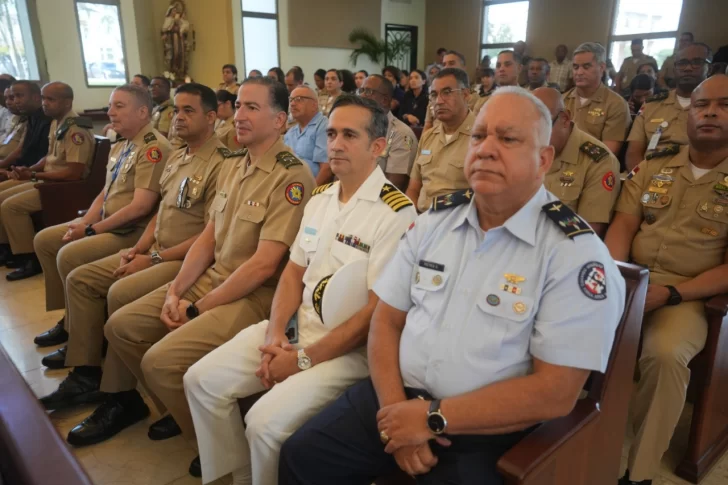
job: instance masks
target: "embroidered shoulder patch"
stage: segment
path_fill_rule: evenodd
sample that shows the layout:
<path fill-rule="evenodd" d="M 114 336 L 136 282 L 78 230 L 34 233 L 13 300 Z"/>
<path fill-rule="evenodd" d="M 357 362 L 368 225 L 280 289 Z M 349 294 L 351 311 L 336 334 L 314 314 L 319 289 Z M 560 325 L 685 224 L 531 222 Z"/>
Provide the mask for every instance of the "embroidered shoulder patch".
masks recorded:
<path fill-rule="evenodd" d="M 285 197 L 288 202 L 293 205 L 300 205 L 303 199 L 304 193 L 304 187 L 302 183 L 298 182 L 295 182 L 288 185 L 285 191 Z"/>
<path fill-rule="evenodd" d="M 232 151 L 225 147 L 219 147 L 218 152 L 225 158 L 229 158 L 242 157 L 247 154 L 247 148 L 239 149 L 241 150 Z"/>
<path fill-rule="evenodd" d="M 146 151 L 146 159 L 150 162 L 155 164 L 162 160 L 162 154 L 161 150 L 157 147 L 153 147 Z"/>
<path fill-rule="evenodd" d="M 276 157 L 277 162 L 284 166 L 287 170 L 294 166 L 298 165 L 302 165 L 302 162 L 292 154 L 286 151 L 284 151 L 277 154 Z"/>
<path fill-rule="evenodd" d="M 327 183 L 329 184 L 324 184 L 317 187 L 312 191 L 312 196 L 318 195 L 319 194 L 323 192 L 329 188 L 334 184 L 332 183 Z"/>
<path fill-rule="evenodd" d="M 144 136 L 144 142 L 147 144 L 157 140 L 156 136 L 151 131 Z"/>
<path fill-rule="evenodd" d="M 85 139 L 84 135 L 81 133 L 75 133 L 71 136 L 71 140 L 74 145 L 81 145 L 84 143 Z"/>
<path fill-rule="evenodd" d="M 581 291 L 587 298 L 598 301 L 607 299 L 607 293 L 605 269 L 603 263 L 592 261 L 585 264 L 580 270 L 578 278 L 578 283 Z"/>
<path fill-rule="evenodd" d="M 586 234 L 594 234 L 593 229 L 580 217 L 560 201 L 555 201 L 542 206 L 543 212 L 571 239 L 579 235 Z"/>
<path fill-rule="evenodd" d="M 646 155 L 645 159 L 649 161 L 656 158 L 662 158 L 678 154 L 680 150 L 680 145 L 676 144 L 671 144 L 661 149 L 654 150 Z"/>
<path fill-rule="evenodd" d="M 435 198 L 430 209 L 436 211 L 449 209 L 470 202 L 474 194 L 470 188 L 463 190 L 443 195 Z"/>
<path fill-rule="evenodd" d="M 595 162 L 599 162 L 600 161 L 609 155 L 609 151 L 606 149 L 591 142 L 585 142 L 580 146 L 580 150 L 588 156 Z"/>
<path fill-rule="evenodd" d="M 393 185 L 388 183 L 385 183 L 382 188 L 380 194 L 380 198 L 393 210 L 397 212 L 406 207 L 413 205 L 412 201 L 403 193 Z"/>

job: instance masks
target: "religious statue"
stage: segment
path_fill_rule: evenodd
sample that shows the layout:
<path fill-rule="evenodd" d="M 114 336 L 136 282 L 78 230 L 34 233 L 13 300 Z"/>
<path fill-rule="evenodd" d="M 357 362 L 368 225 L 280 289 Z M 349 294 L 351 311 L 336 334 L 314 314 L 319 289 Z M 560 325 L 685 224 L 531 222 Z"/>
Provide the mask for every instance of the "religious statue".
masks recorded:
<path fill-rule="evenodd" d="M 188 76 L 189 61 L 190 55 L 195 47 L 195 35 L 192 27 L 186 16 L 186 7 L 183 0 L 172 0 L 166 13 L 161 32 L 164 50 L 165 76 L 173 82 L 185 80 Z"/>

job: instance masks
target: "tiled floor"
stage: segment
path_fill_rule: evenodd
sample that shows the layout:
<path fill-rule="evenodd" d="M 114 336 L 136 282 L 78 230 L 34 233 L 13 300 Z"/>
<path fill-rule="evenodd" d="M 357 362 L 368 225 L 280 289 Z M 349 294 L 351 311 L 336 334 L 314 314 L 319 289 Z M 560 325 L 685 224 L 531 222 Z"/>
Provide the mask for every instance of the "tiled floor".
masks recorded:
<path fill-rule="evenodd" d="M 151 442 L 146 435 L 148 425 L 159 417 L 154 411 L 149 419 L 126 430 L 107 442 L 75 450 L 76 455 L 96 485 L 195 485 L 202 482 L 188 475 L 187 468 L 196 454 L 194 447 L 180 437 L 160 442 Z M 68 371 L 53 371 L 41 366 L 40 358 L 56 348 L 37 349 L 32 342 L 34 336 L 54 325 L 62 315 L 61 311 L 45 313 L 44 292 L 42 276 L 15 283 L 7 283 L 4 277 L 8 270 L 0 267 L 0 342 L 37 396 L 52 392 Z M 687 406 L 677 430 L 669 451 L 663 459 L 661 473 L 653 485 L 689 485 L 672 473 L 685 448 L 688 434 L 691 408 Z M 50 417 L 59 432 L 63 435 L 90 413 L 93 407 L 88 407 L 51 413 Z M 701 484 L 704 485 L 728 485 L 728 455 L 726 455 Z M 624 456 L 626 456 L 631 436 L 624 445 Z M 230 482 L 224 479 L 214 484 L 221 485 Z M 626 459 L 623 458 L 622 468 L 626 467 Z"/>

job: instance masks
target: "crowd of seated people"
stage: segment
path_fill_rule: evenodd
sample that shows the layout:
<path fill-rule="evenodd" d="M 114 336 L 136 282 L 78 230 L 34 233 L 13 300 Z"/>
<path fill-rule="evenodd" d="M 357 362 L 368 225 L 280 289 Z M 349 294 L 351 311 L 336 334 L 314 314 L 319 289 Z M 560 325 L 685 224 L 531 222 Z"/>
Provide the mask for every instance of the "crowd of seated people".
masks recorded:
<path fill-rule="evenodd" d="M 81 217 L 38 231 L 30 216 L 43 210 L 35 185 L 88 178 L 95 145 L 92 122 L 73 110 L 73 87 L 58 81 L 44 85 L 0 75 L 0 264 L 14 270 L 5 276 L 10 283 L 43 273 L 47 311 L 64 309 L 64 318 L 33 341 L 39 347 L 65 345 L 41 359 L 45 367 L 72 369 L 55 391 L 39 399 L 49 412 L 94 402 L 98 407 L 67 434 L 67 442 L 80 448 L 105 441 L 151 414 L 137 387 L 141 384 L 162 418 L 149 426 L 149 439 L 162 440 L 181 434 L 200 448 L 188 471 L 208 483 L 230 473 L 234 484 L 368 484 L 399 469 L 425 483 L 498 484 L 497 459 L 541 423 L 570 414 L 591 371 L 604 373 L 624 306 L 625 283 L 615 262 L 632 262 L 650 269 L 637 388 L 631 404 L 635 437 L 621 485 L 652 484 L 682 411 L 690 378 L 689 363 L 704 347 L 708 332 L 703 301 L 728 289 L 728 76 L 714 69 L 712 49 L 685 32 L 675 53 L 661 66 L 634 40 L 630 57 L 611 74 L 603 45 L 557 46 L 554 61 L 528 56 L 525 42 L 482 60 L 470 77 L 465 57 L 456 50 L 438 49 L 435 63 L 407 72 L 390 65 L 378 73 L 319 68 L 309 86 L 302 68 L 251 70 L 241 83 L 235 65 L 225 64 L 218 89 L 192 82 L 174 87 L 166 77 L 139 75 L 111 92 L 104 134 L 112 140 L 105 184 Z M 242 417 L 237 401 L 266 392 Z"/>

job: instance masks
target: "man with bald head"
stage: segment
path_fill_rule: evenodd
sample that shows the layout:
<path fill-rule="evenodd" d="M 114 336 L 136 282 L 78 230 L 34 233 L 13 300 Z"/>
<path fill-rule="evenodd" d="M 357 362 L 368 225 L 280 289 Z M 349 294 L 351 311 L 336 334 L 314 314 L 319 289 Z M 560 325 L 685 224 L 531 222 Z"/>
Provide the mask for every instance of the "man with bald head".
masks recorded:
<path fill-rule="evenodd" d="M 693 91 L 687 123 L 688 145 L 681 147 L 678 153 L 641 162 L 627 177 L 616 208 L 616 213 L 605 240 L 614 260 L 632 261 L 651 270 L 645 308 L 642 351 L 639 361 L 640 378 L 632 409 L 632 420 L 635 436 L 628 459 L 628 471 L 619 485 L 648 485 L 658 473 L 662 456 L 667 449 L 683 408 L 690 376 L 689 363 L 704 348 L 708 329 L 704 306 L 709 297 L 728 292 L 728 112 L 724 109 L 728 96 L 728 75 L 715 75 L 702 83 Z"/>
<path fill-rule="evenodd" d="M 553 125 L 550 144 L 555 148 L 555 159 L 545 177 L 544 186 L 571 209 L 588 222 L 599 236 L 604 237 L 620 190 L 619 161 L 603 143 L 578 128 L 571 119 L 571 115 L 565 108 L 561 93 L 556 89 L 548 87 L 534 89 L 533 94 L 547 106 L 551 114 Z"/>
<path fill-rule="evenodd" d="M 366 78 L 358 92 L 361 97 L 373 100 L 387 113 L 389 123 L 386 146 L 378 158 L 378 164 L 390 182 L 402 191 L 406 191 L 409 179 L 409 175 L 417 155 L 417 139 L 410 127 L 392 115 L 390 108 L 390 103 L 393 95 L 394 87 L 391 82 L 382 75 L 372 74 Z"/>
<path fill-rule="evenodd" d="M 15 281 L 29 278 L 41 272 L 41 266 L 34 253 L 33 242 L 35 232 L 31 214 L 42 210 L 39 191 L 34 187 L 36 183 L 47 181 L 58 182 L 79 180 L 88 176 L 94 155 L 93 125 L 91 119 L 79 117 L 73 110 L 74 92 L 69 85 L 59 82 L 51 82 L 41 89 L 42 108 L 46 116 L 51 117 L 49 149 L 47 155 L 30 167 L 17 166 L 9 174 L 10 178 L 24 183 L 0 193 L 0 244 L 9 242 L 13 256 L 13 260 L 21 263 L 17 269 L 6 276 L 8 281 Z"/>
<path fill-rule="evenodd" d="M 401 469 L 422 484 L 455 483 L 465 485 L 502 483 L 495 466 L 500 456 L 538 424 L 570 413 L 591 370 L 604 372 L 624 303 L 625 284 L 607 249 L 588 225 L 542 186 L 555 152 L 550 146 L 551 116 L 544 104 L 522 88 L 510 87 L 496 91 L 475 121 L 463 169 L 469 188 L 437 197 L 430 211 L 420 216 L 400 242 L 396 252 L 372 289 L 380 299 L 373 314 L 368 340 L 368 360 L 371 377 L 357 383 L 295 433 L 283 444 L 279 464 L 279 485 L 368 483 Z"/>
<path fill-rule="evenodd" d="M 318 185 L 322 185 L 329 182 L 333 176 L 328 162 L 326 129 L 327 125 L 326 118 L 318 109 L 318 99 L 314 90 L 310 86 L 303 85 L 297 87 L 290 92 L 289 103 L 290 114 L 296 124 L 289 129 L 284 136 L 284 143 L 291 148 L 296 156 L 307 164 Z"/>

